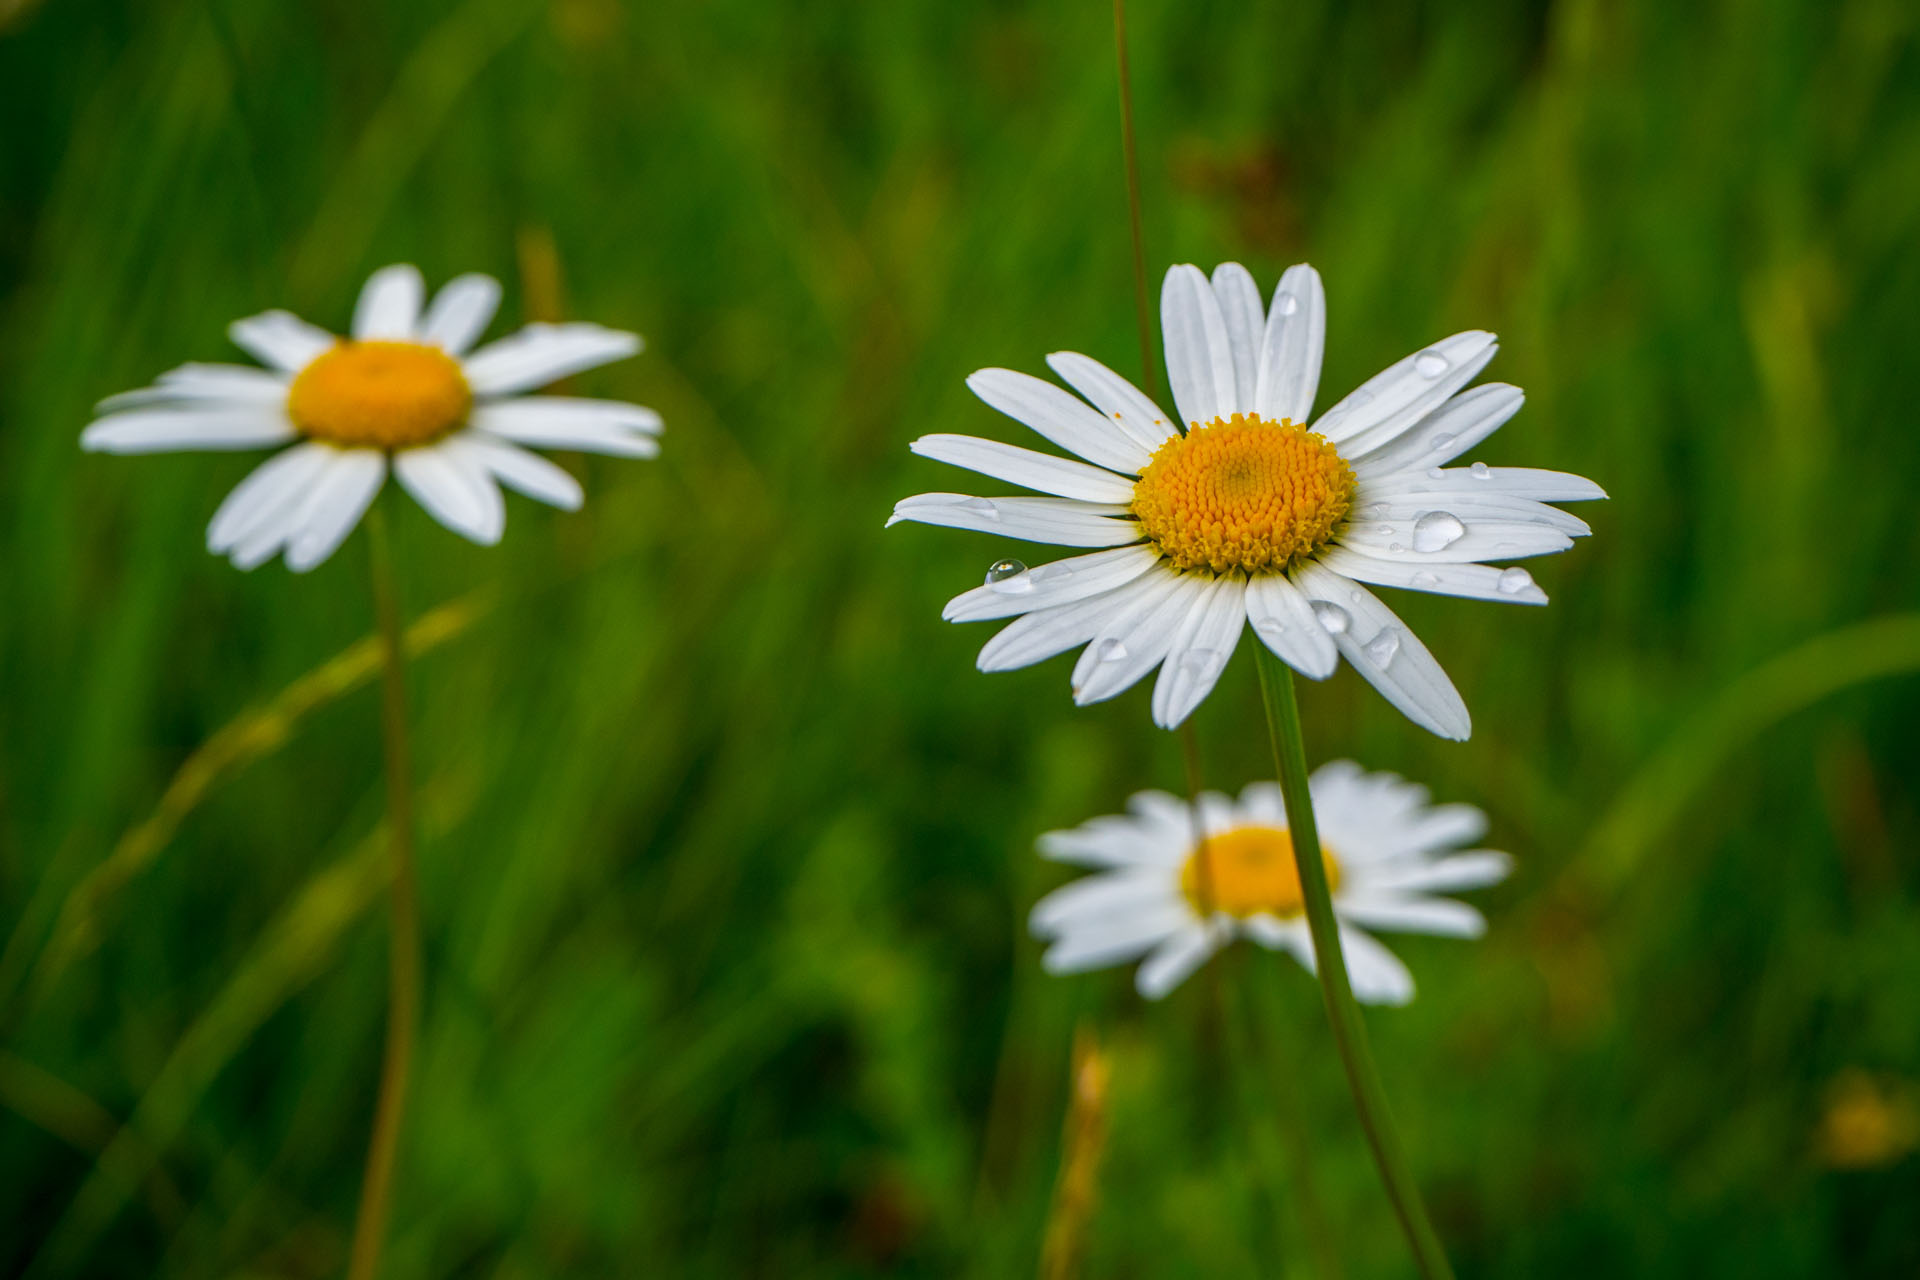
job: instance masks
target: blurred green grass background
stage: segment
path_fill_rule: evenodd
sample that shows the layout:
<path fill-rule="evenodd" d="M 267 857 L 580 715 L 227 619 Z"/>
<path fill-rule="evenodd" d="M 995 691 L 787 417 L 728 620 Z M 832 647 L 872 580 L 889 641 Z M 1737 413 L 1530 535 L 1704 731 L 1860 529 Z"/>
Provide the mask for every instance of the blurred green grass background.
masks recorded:
<path fill-rule="evenodd" d="M 406 603 L 440 627 L 411 671 L 421 786 L 429 994 L 386 1273 L 396 1277 L 1021 1275 L 1034 1269 L 1056 1177 L 1075 1028 L 1097 1037 L 1112 1084 L 1084 1259 L 1089 1276 L 1310 1276 L 1316 1216 L 1354 1278 L 1411 1273 L 1349 1108 L 1310 980 L 1268 954 L 1235 951 L 1217 984 L 1258 1022 L 1257 1045 L 1199 981 L 1144 1007 L 1124 973 L 1045 978 L 1023 915 L 1064 873 L 1032 856 L 1032 837 L 1182 780 L 1177 741 L 1149 728 L 1145 688 L 1084 712 L 1069 705 L 1065 660 L 995 678 L 971 670 L 989 629 L 947 627 L 938 608 L 1016 544 L 882 522 L 896 497 L 953 483 L 905 445 L 931 430 L 1019 437 L 961 385 L 966 372 L 1073 348 L 1137 367 L 1109 8 L 1081 5 L 456 0 L 398 4 L 0 3 L 0 793 L 0 1274 L 323 1277 L 344 1262 L 386 1003 L 375 699 L 352 655 L 271 707 L 277 693 L 359 643 L 371 626 L 361 538 L 310 577 L 236 572 L 203 550 L 204 523 L 251 457 L 88 457 L 75 444 L 93 401 L 187 360 L 227 359 L 226 322 L 277 305 L 338 329 L 365 274 L 389 260 L 504 278 L 507 322 L 566 314 L 643 331 L 649 351 L 578 386 L 658 407 L 670 425 L 659 463 L 570 458 L 590 497 L 573 516 L 512 499 L 505 543 L 478 550 L 396 503 Z M 1265 282 L 1304 257 L 1326 274 L 1331 325 L 1322 403 L 1441 333 L 1486 326 L 1529 405 L 1482 456 L 1592 475 L 1613 494 L 1574 553 L 1533 566 L 1555 603 L 1538 612 L 1394 595 L 1467 696 L 1477 733 L 1462 747 L 1419 734 L 1347 670 L 1304 695 L 1311 753 L 1398 770 L 1485 809 L 1520 873 L 1491 895 L 1484 943 L 1395 940 L 1422 985 L 1413 1007 L 1371 1015 L 1377 1053 L 1440 1230 L 1463 1276 L 1910 1276 L 1920 1270 L 1920 912 L 1913 724 L 1920 711 L 1913 300 L 1920 292 L 1920 11 L 1900 0 L 1674 6 L 1639 1 L 1391 7 L 1135 0 L 1131 14 L 1149 265 L 1241 259 Z M 1269 768 L 1246 652 L 1196 718 L 1209 783 L 1236 788 Z M 1315 1149 L 1315 1211 L 1270 1148 L 1290 1112 Z"/>

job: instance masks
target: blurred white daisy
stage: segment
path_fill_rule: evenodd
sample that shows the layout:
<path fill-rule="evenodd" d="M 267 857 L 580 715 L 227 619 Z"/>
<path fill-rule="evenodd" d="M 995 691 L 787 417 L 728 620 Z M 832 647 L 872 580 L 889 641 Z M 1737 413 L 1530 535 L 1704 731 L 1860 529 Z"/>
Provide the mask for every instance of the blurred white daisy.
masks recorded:
<path fill-rule="evenodd" d="M 284 551 L 288 568 L 304 572 L 326 559 L 355 526 L 381 487 L 388 471 L 443 525 L 480 544 L 494 544 L 503 533 L 505 512 L 500 484 L 569 511 L 582 504 L 582 490 L 571 474 L 521 446 L 585 450 L 628 457 L 655 457 L 662 420 L 653 410 L 614 401 L 520 394 L 573 373 L 633 355 L 643 346 L 639 336 L 586 323 L 538 324 L 470 351 L 497 308 L 501 286 L 486 275 L 468 274 L 446 284 L 426 307 L 422 277 L 415 267 L 397 264 L 374 273 L 358 298 L 350 338 L 339 338 L 284 311 L 270 311 L 232 324 L 231 339 L 267 367 L 191 363 L 161 376 L 153 386 L 106 399 L 80 440 L 84 449 L 115 453 L 245 449 L 297 442 L 255 469 L 220 505 L 208 529 L 208 547 L 248 570 Z"/>
<path fill-rule="evenodd" d="M 1015 560 L 996 563 L 984 585 L 951 600 L 943 615 L 953 622 L 1015 617 L 979 654 L 982 671 L 1014 669 L 1084 645 L 1071 680 L 1079 704 L 1111 698 L 1160 666 L 1151 706 L 1156 724 L 1177 727 L 1211 691 L 1247 622 L 1276 655 L 1309 678 L 1327 678 L 1343 656 L 1414 722 L 1447 738 L 1467 738 L 1471 719 L 1452 683 L 1420 641 L 1362 583 L 1536 605 L 1547 600 L 1525 569 L 1484 564 L 1562 551 L 1589 526 L 1549 504 L 1605 497 L 1591 481 L 1558 472 L 1485 466 L 1444 467 L 1504 424 L 1523 404 L 1520 389 L 1499 383 L 1464 389 L 1496 352 L 1492 333 L 1465 331 L 1398 361 L 1308 424 L 1320 377 L 1326 306 L 1320 276 L 1304 263 L 1287 270 L 1266 308 L 1248 271 L 1230 262 L 1208 277 L 1191 264 L 1171 268 L 1163 285 L 1162 316 L 1169 381 L 1184 431 L 1126 379 L 1084 354 L 1054 353 L 1047 362 L 1084 400 L 1044 380 L 1007 369 L 979 370 L 967 382 L 979 397 L 1085 462 L 963 435 L 926 435 L 911 446 L 915 452 L 1053 496 L 990 497 L 930 492 L 898 502 L 892 517 L 1065 546 L 1112 549 L 1029 568 Z"/>
<path fill-rule="evenodd" d="M 1042 962 L 1053 974 L 1091 970 L 1146 957 L 1136 972 L 1136 987 L 1149 999 L 1163 996 L 1237 934 L 1293 955 L 1311 972 L 1315 958 L 1279 785 L 1263 781 L 1244 788 L 1237 801 L 1215 792 L 1200 796 L 1198 827 L 1189 803 L 1157 790 L 1134 795 L 1127 815 L 1096 818 L 1075 829 L 1043 835 L 1038 848 L 1051 859 L 1101 868 L 1039 901 L 1029 920 L 1034 935 L 1051 942 Z M 1404 1004 L 1412 998 L 1415 984 L 1405 965 L 1366 931 L 1372 929 L 1476 938 L 1485 930 L 1484 917 L 1465 903 L 1432 895 L 1486 886 L 1504 879 L 1512 865 L 1506 853 L 1452 850 L 1485 834 L 1485 815 L 1469 805 L 1431 805 L 1426 788 L 1343 761 L 1324 765 L 1309 782 L 1353 995 L 1365 1003 Z"/>

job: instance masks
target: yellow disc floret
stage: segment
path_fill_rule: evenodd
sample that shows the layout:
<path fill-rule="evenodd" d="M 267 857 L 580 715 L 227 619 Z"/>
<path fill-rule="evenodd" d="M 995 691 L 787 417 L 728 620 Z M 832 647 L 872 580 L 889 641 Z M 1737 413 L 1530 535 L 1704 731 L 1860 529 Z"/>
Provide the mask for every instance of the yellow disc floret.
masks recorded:
<path fill-rule="evenodd" d="M 339 445 L 399 449 L 428 443 L 450 432 L 466 420 L 473 396 L 458 362 L 436 346 L 402 341 L 342 341 L 310 362 L 291 382 L 287 410 L 295 426 L 305 435 Z"/>
<path fill-rule="evenodd" d="M 1286 829 L 1248 825 L 1210 837 L 1187 858 L 1181 873 L 1181 888 L 1185 897 L 1203 917 L 1219 911 L 1240 918 L 1266 913 L 1283 919 L 1304 913 L 1304 903 L 1290 834 Z M 1340 878 L 1339 865 L 1330 850 L 1322 853 L 1330 888 L 1337 888 Z"/>
<path fill-rule="evenodd" d="M 1346 515 L 1356 486 L 1352 470 L 1330 441 L 1288 420 L 1273 421 L 1252 415 L 1238 414 L 1194 428 L 1161 444 L 1136 485 L 1132 507 L 1144 534 L 1176 568 L 1191 571 L 1280 571 L 1324 546 Z"/>

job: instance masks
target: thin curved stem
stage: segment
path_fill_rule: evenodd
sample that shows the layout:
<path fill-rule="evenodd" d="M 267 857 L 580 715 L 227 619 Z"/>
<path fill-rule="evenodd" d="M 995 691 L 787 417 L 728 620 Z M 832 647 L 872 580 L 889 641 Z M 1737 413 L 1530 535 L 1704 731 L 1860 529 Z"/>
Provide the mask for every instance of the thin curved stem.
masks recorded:
<path fill-rule="evenodd" d="M 1141 205 L 1125 16 L 1125 0 L 1114 0 L 1114 23 L 1118 79 L 1135 285 L 1135 299 L 1142 360 L 1142 389 L 1151 397 L 1154 392 L 1154 367 L 1145 262 Z"/>
<path fill-rule="evenodd" d="M 1316 959 L 1316 969 L 1333 1033 L 1359 1117 L 1378 1169 L 1410 1247 L 1426 1280 L 1452 1280 L 1452 1271 L 1430 1223 L 1391 1116 L 1358 1007 L 1351 990 L 1309 792 L 1304 740 L 1290 671 L 1258 644 L 1254 645 L 1271 741 Z"/>
<path fill-rule="evenodd" d="M 382 719 L 392 875 L 391 887 L 390 992 L 384 1057 L 350 1257 L 348 1280 L 371 1280 L 377 1273 L 389 1215 L 393 1177 L 418 1022 L 421 983 L 420 936 L 414 850 L 413 796 L 400 619 L 384 513 L 377 505 L 366 517 L 373 593 L 382 653 L 383 680 Z"/>

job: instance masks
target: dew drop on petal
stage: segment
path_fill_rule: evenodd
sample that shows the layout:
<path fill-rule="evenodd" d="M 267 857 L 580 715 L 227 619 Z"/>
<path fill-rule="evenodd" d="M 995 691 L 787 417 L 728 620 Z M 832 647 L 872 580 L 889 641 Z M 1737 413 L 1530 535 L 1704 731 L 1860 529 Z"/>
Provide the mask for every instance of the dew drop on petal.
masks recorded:
<path fill-rule="evenodd" d="M 1450 446 L 1456 438 L 1452 433 L 1442 432 L 1434 435 L 1429 442 L 1429 448 L 1436 450 L 1441 450 Z"/>
<path fill-rule="evenodd" d="M 1034 580 L 1026 565 L 1021 560 L 1009 558 L 994 562 L 985 573 L 985 585 L 1002 594 L 1025 594 L 1034 590 Z"/>
<path fill-rule="evenodd" d="M 1438 480 L 1443 479 L 1445 475 L 1444 469 L 1438 466 L 1427 469 L 1426 476 L 1431 479 Z M 1429 490 L 1421 490 L 1424 492 Z"/>
<path fill-rule="evenodd" d="M 1320 624 L 1327 632 L 1337 635 L 1346 632 L 1352 620 L 1346 610 L 1335 604 L 1324 601 L 1313 601 L 1311 607 Z"/>
<path fill-rule="evenodd" d="M 1389 665 L 1400 649 L 1401 643 L 1398 631 L 1391 627 L 1385 627 L 1364 645 L 1364 650 L 1369 658 L 1383 668 Z"/>
<path fill-rule="evenodd" d="M 999 510 L 993 502 L 984 498 L 975 497 L 966 499 L 956 504 L 958 508 L 975 513 L 987 519 L 996 520 L 1001 516 Z"/>
<path fill-rule="evenodd" d="M 1179 660 L 1179 668 L 1198 680 L 1205 680 L 1214 675 L 1221 663 L 1220 655 L 1216 650 L 1205 648 L 1196 648 L 1187 651 Z"/>
<path fill-rule="evenodd" d="M 1285 635 L 1289 629 L 1286 624 L 1276 617 L 1268 616 L 1260 619 L 1254 623 L 1255 631 L 1264 637 L 1277 639 Z"/>
<path fill-rule="evenodd" d="M 1417 589 L 1432 590 L 1440 586 L 1440 581 L 1437 575 L 1425 570 L 1414 572 L 1411 578 L 1411 586 Z"/>
<path fill-rule="evenodd" d="M 1458 541 L 1466 532 L 1465 527 L 1457 517 L 1446 511 L 1433 511 L 1418 518 L 1413 527 L 1413 549 L 1422 554 L 1438 552 Z"/>
<path fill-rule="evenodd" d="M 1299 309 L 1299 301 L 1296 295 L 1289 291 L 1283 291 L 1275 298 L 1274 306 L 1278 313 L 1284 316 L 1289 316 L 1297 313 Z"/>
<path fill-rule="evenodd" d="M 1055 562 L 1037 567 L 1030 571 L 1030 576 L 1033 582 L 1037 583 L 1064 581 L 1073 576 L 1074 570 L 1064 562 Z"/>
<path fill-rule="evenodd" d="M 1521 594 L 1534 585 L 1534 580 L 1525 568 L 1515 566 L 1504 569 L 1499 575 L 1497 582 L 1497 589 L 1504 594 L 1511 595 Z"/>
<path fill-rule="evenodd" d="M 1429 349 L 1421 352 L 1415 356 L 1413 366 L 1416 372 L 1422 376 L 1430 379 L 1438 377 L 1447 371 L 1450 366 L 1450 362 L 1447 357 L 1436 350 Z"/>
<path fill-rule="evenodd" d="M 1129 651 L 1124 643 L 1118 639 L 1108 639 L 1101 642 L 1096 652 L 1098 661 L 1105 663 L 1124 661 L 1128 656 Z"/>
<path fill-rule="evenodd" d="M 1470 471 L 1473 477 L 1478 480 L 1487 480 L 1491 478 L 1491 468 L 1483 462 L 1477 461 L 1471 464 Z"/>
<path fill-rule="evenodd" d="M 1374 400 L 1374 393 L 1363 387 L 1352 393 L 1347 399 L 1346 404 L 1349 409 L 1357 409 L 1365 406 Z"/>

